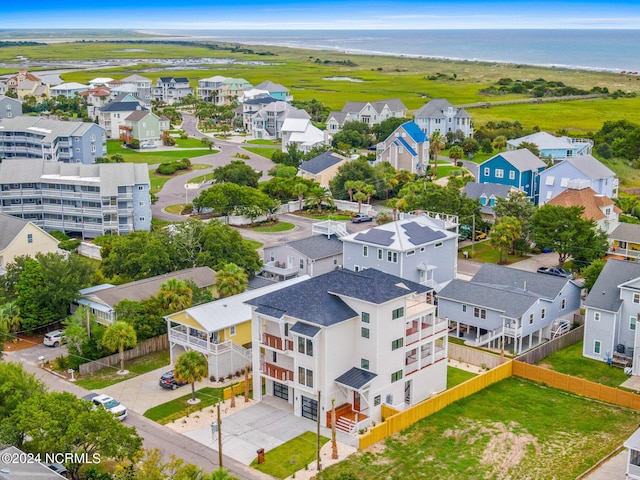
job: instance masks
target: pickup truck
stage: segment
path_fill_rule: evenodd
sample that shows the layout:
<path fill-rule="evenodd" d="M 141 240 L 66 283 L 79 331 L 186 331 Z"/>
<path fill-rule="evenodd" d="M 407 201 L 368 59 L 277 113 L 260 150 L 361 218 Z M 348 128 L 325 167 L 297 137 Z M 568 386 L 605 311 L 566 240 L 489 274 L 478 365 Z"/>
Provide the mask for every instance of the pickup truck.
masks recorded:
<path fill-rule="evenodd" d="M 538 273 L 540 273 L 569 278 L 573 278 L 572 273 L 562 268 L 558 267 L 539 267 L 537 270 Z"/>
<path fill-rule="evenodd" d="M 352 216 L 351 218 L 351 222 L 354 223 L 370 222 L 373 221 L 373 217 L 370 216 L 366 214 L 359 213 L 357 214 Z"/>
<path fill-rule="evenodd" d="M 81 398 L 89 401 L 93 403 L 95 409 L 101 406 L 108 411 L 115 415 L 118 420 L 123 421 L 127 416 L 127 411 L 126 407 L 111 397 L 107 395 L 101 394 L 91 393 Z"/>

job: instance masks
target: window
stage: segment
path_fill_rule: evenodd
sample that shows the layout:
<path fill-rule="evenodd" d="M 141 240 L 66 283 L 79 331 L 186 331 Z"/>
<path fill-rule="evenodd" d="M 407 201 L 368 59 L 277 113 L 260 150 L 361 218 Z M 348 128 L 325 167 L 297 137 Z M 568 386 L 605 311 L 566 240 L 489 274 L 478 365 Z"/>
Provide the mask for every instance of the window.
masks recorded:
<path fill-rule="evenodd" d="M 301 367 L 299 367 L 298 378 L 299 383 L 303 385 L 305 384 L 306 376 L 306 372 L 305 368 Z"/>
<path fill-rule="evenodd" d="M 380 260 L 384 259 L 383 258 L 383 250 L 381 249 L 377 249 L 377 258 Z"/>
<path fill-rule="evenodd" d="M 277 353 L 278 352 L 274 351 L 272 353 L 272 359 L 273 363 L 277 363 Z"/>
<path fill-rule="evenodd" d="M 270 261 L 275 261 L 275 253 L 276 252 L 272 251 L 270 253 Z"/>
<path fill-rule="evenodd" d="M 564 310 L 566 306 L 566 298 L 563 298 L 561 302 L 561 310 Z"/>
<path fill-rule="evenodd" d="M 555 178 L 552 176 L 547 176 L 545 181 L 545 185 L 549 186 L 553 186 Z"/>
<path fill-rule="evenodd" d="M 515 180 L 515 171 L 510 171 L 509 174 L 509 179 L 511 180 Z"/>
<path fill-rule="evenodd" d="M 146 217 L 143 216 L 139 217 L 139 221 L 143 222 L 144 220 L 145 222 L 145 218 Z"/>
<path fill-rule="evenodd" d="M 398 255 L 397 252 L 388 251 L 387 254 L 387 260 L 388 262 L 397 263 L 398 259 Z"/>
<path fill-rule="evenodd" d="M 360 267 L 358 265 L 354 265 L 354 270 L 355 272 L 359 272 L 360 271 Z"/>
<path fill-rule="evenodd" d="M 91 134 L 90 137 L 90 141 L 93 142 L 97 139 L 96 138 L 95 134 Z"/>
<path fill-rule="evenodd" d="M 139 201 L 139 206 L 144 206 L 144 202 L 143 201 Z"/>
<path fill-rule="evenodd" d="M 299 264 L 300 269 L 304 269 L 304 260 L 302 259 L 300 259 Z"/>
<path fill-rule="evenodd" d="M 363 257 L 367 257 L 368 255 L 368 247 L 367 245 L 363 245 Z"/>
<path fill-rule="evenodd" d="M 361 368 L 365 370 L 369 370 L 369 368 L 370 364 L 368 359 L 361 358 Z"/>
<path fill-rule="evenodd" d="M 629 329 L 635 331 L 636 329 L 637 317 L 631 316 L 629 319 Z"/>
<path fill-rule="evenodd" d="M 374 397 L 374 406 L 376 406 L 380 405 L 381 401 L 381 397 L 382 396 L 378 395 Z"/>
<path fill-rule="evenodd" d="M 407 252 L 406 251 L 406 256 L 411 256 L 415 254 L 415 250 L 411 250 Z"/>
<path fill-rule="evenodd" d="M 309 356 L 313 356 L 313 341 L 300 336 L 299 338 L 298 336 L 298 352 L 302 354 L 305 354 Z"/>
<path fill-rule="evenodd" d="M 336 265 L 337 265 L 338 258 L 339 257 L 335 256 L 333 258 L 333 264 Z"/>
<path fill-rule="evenodd" d="M 28 234 L 27 237 L 27 241 L 29 244 L 33 243 L 33 234 Z"/>
<path fill-rule="evenodd" d="M 424 252 L 425 251 L 425 247 L 421 247 L 420 250 L 420 252 Z"/>
<path fill-rule="evenodd" d="M 637 303 L 636 304 L 640 303 L 640 294 L 638 293 L 634 293 L 633 296 L 633 303 Z"/>
<path fill-rule="evenodd" d="M 490 174 L 490 169 L 489 167 L 485 167 L 484 169 L 484 173 L 482 173 L 486 176 L 489 176 Z"/>
<path fill-rule="evenodd" d="M 474 317 L 484 319 L 486 319 L 486 311 L 487 310 L 476 307 L 474 307 Z"/>
<path fill-rule="evenodd" d="M 529 324 L 533 324 L 534 322 L 534 315 L 532 312 L 529 317 Z"/>
<path fill-rule="evenodd" d="M 392 350 L 396 350 L 402 347 L 403 347 L 403 338 L 398 338 L 400 339 L 393 340 L 392 343 Z"/>
<path fill-rule="evenodd" d="M 437 242 L 434 246 L 434 248 L 438 248 L 442 247 L 443 243 L 444 242 Z"/>
<path fill-rule="evenodd" d="M 496 169 L 495 173 L 495 177 L 498 178 L 503 178 L 504 176 L 504 170 L 502 169 Z"/>
<path fill-rule="evenodd" d="M 467 305 L 464 305 L 463 303 L 462 308 L 462 312 L 467 312 Z"/>
<path fill-rule="evenodd" d="M 544 319 L 546 315 L 546 309 L 544 308 L 542 309 L 541 310 L 541 319 Z"/>
<path fill-rule="evenodd" d="M 287 338 L 289 335 L 289 323 L 285 323 L 284 326 L 284 334 Z"/>
<path fill-rule="evenodd" d="M 363 323 L 370 323 L 370 314 L 366 312 L 362 312 L 361 315 L 361 319 Z"/>
<path fill-rule="evenodd" d="M 236 332 L 236 326 L 230 326 L 229 329 L 229 335 L 231 336 L 235 336 Z"/>
<path fill-rule="evenodd" d="M 593 350 L 595 354 L 600 354 L 601 350 L 601 342 L 597 340 L 595 340 L 594 343 L 594 350 Z"/>
<path fill-rule="evenodd" d="M 309 387 L 313 387 L 313 371 L 309 369 L 307 369 L 307 381 L 306 385 Z"/>
<path fill-rule="evenodd" d="M 404 307 L 399 307 L 401 308 L 394 309 L 392 312 L 392 320 L 394 320 L 400 318 L 404 316 Z"/>
<path fill-rule="evenodd" d="M 299 367 L 298 374 L 298 381 L 300 384 L 305 385 L 312 388 L 313 386 L 313 371 L 309 369 L 306 369 L 302 367 Z"/>
<path fill-rule="evenodd" d="M 594 318 L 593 316 L 594 321 L 600 321 L 600 312 L 594 312 Z"/>
<path fill-rule="evenodd" d="M 138 190 L 140 191 L 144 190 L 144 187 L 142 186 L 138 186 Z"/>
<path fill-rule="evenodd" d="M 402 379 L 403 377 L 403 371 L 401 370 L 398 371 L 391 374 L 391 381 L 392 383 Z"/>
<path fill-rule="evenodd" d="M 369 328 L 363 327 L 361 329 L 361 337 L 364 338 L 370 338 L 370 332 Z"/>

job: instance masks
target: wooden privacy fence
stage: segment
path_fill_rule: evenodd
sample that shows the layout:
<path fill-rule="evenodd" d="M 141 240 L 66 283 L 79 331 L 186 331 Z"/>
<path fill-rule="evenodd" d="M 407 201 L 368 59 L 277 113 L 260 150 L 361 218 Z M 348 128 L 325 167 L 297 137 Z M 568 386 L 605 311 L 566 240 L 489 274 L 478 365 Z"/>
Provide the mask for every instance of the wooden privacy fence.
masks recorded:
<path fill-rule="evenodd" d="M 596 383 L 525 363 L 515 360 L 513 363 L 513 375 L 540 383 L 546 384 L 554 388 L 571 392 L 586 397 L 608 403 L 640 411 L 640 395 L 630 392 Z"/>
<path fill-rule="evenodd" d="M 238 395 L 244 394 L 245 390 L 245 383 L 243 378 L 240 382 L 232 386 L 228 387 L 223 390 L 223 400 L 228 400 L 233 395 L 237 396 Z M 249 376 L 249 390 L 252 391 L 252 373 Z"/>
<path fill-rule="evenodd" d="M 437 394 L 429 399 L 412 406 L 404 410 L 385 418 L 384 422 L 370 428 L 368 432 L 362 435 L 359 440 L 359 449 L 363 449 L 388 437 L 443 409 L 452 403 L 475 393 L 512 375 L 511 360 L 480 375 L 441 393 Z M 384 412 L 393 413 L 394 409 L 388 409 Z"/>
<path fill-rule="evenodd" d="M 168 349 L 169 345 L 167 333 L 159 336 L 148 339 L 140 343 L 133 348 L 129 350 L 124 351 L 124 356 L 125 362 L 132 359 L 162 350 Z M 108 367 L 119 365 L 120 357 L 118 353 L 90 362 L 79 365 L 79 372 L 82 376 Z"/>
<path fill-rule="evenodd" d="M 580 326 L 559 337 L 551 340 L 536 347 L 517 357 L 516 360 L 530 364 L 535 364 L 559 350 L 574 344 L 582 340 L 584 333 L 584 325 L 580 325 Z"/>

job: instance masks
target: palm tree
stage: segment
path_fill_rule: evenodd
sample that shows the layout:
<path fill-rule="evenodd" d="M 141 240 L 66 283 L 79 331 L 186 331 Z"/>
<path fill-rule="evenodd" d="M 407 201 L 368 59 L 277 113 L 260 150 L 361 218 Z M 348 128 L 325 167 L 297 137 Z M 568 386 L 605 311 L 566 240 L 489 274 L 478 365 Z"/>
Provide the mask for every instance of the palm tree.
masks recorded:
<path fill-rule="evenodd" d="M 308 205 L 312 207 L 316 207 L 319 214 L 322 212 L 322 205 L 325 203 L 332 207 L 335 205 L 333 198 L 330 191 L 323 187 L 319 186 L 314 188 L 309 192 Z"/>
<path fill-rule="evenodd" d="M 183 383 L 190 383 L 192 386 L 192 397 L 189 403 L 196 403 L 195 390 L 195 382 L 200 380 L 208 375 L 208 363 L 206 358 L 200 353 L 193 350 L 189 350 L 181 355 L 177 360 L 174 369 L 175 379 Z"/>
<path fill-rule="evenodd" d="M 492 143 L 492 146 L 498 150 L 500 153 L 506 146 L 507 138 L 501 135 L 496 137 L 495 138 Z"/>
<path fill-rule="evenodd" d="M 219 297 L 223 298 L 241 293 L 246 290 L 248 283 L 248 276 L 244 270 L 244 269 L 233 263 L 227 263 L 216 272 L 216 287 Z"/>
<path fill-rule="evenodd" d="M 309 189 L 308 186 L 303 183 L 296 183 L 293 188 L 293 192 L 297 195 L 299 202 L 299 210 L 302 211 L 302 203 L 306 193 L 307 193 Z"/>
<path fill-rule="evenodd" d="M 354 190 L 356 190 L 358 181 L 349 180 L 351 181 L 346 181 L 344 184 L 344 188 L 346 189 L 349 196 L 349 200 L 353 203 L 353 198 Z"/>
<path fill-rule="evenodd" d="M 124 349 L 134 347 L 137 342 L 137 338 L 136 333 L 132 325 L 124 321 L 117 321 L 113 323 L 105 330 L 101 340 L 103 345 L 108 349 L 112 351 L 119 350 L 120 360 L 120 373 L 124 372 Z"/>
<path fill-rule="evenodd" d="M 358 213 L 361 213 L 361 206 L 363 201 L 367 200 L 367 194 L 359 191 L 354 194 L 353 198 L 357 201 L 358 205 Z"/>
<path fill-rule="evenodd" d="M 370 204 L 371 197 L 377 193 L 374 186 L 372 185 L 366 184 L 362 190 L 361 190 L 367 197 L 366 202 L 367 200 L 367 204 Z"/>
<path fill-rule="evenodd" d="M 192 306 L 193 291 L 189 287 L 185 281 L 176 278 L 172 278 L 161 285 L 161 288 L 158 293 L 158 298 L 163 308 L 168 311 L 173 312 L 183 310 Z"/>
<path fill-rule="evenodd" d="M 489 235 L 489 240 L 492 246 L 500 249 L 500 256 L 499 263 L 503 264 L 503 249 L 511 246 L 520 236 L 522 231 L 520 222 L 514 217 L 505 216 L 494 226 Z"/>
<path fill-rule="evenodd" d="M 438 158 L 441 151 L 443 149 L 446 147 L 446 139 L 439 130 L 435 130 L 432 134 L 430 138 L 430 152 L 432 156 L 434 164 L 434 168 L 433 177 L 437 176 Z"/>
<path fill-rule="evenodd" d="M 5 330 L 9 333 L 14 333 L 19 332 L 22 320 L 20 316 L 20 310 L 18 306 L 15 302 L 8 302 L 0 307 L 0 324 L 4 324 Z"/>

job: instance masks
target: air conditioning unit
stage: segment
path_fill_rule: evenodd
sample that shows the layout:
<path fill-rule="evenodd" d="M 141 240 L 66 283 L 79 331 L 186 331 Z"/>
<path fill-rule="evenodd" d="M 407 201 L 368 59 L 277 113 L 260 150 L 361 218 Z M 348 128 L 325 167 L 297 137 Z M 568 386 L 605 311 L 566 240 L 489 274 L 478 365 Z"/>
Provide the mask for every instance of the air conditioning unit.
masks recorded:
<path fill-rule="evenodd" d="M 336 264 L 335 270 L 338 270 L 343 268 L 343 265 L 339 265 L 341 264 L 337 265 Z"/>

